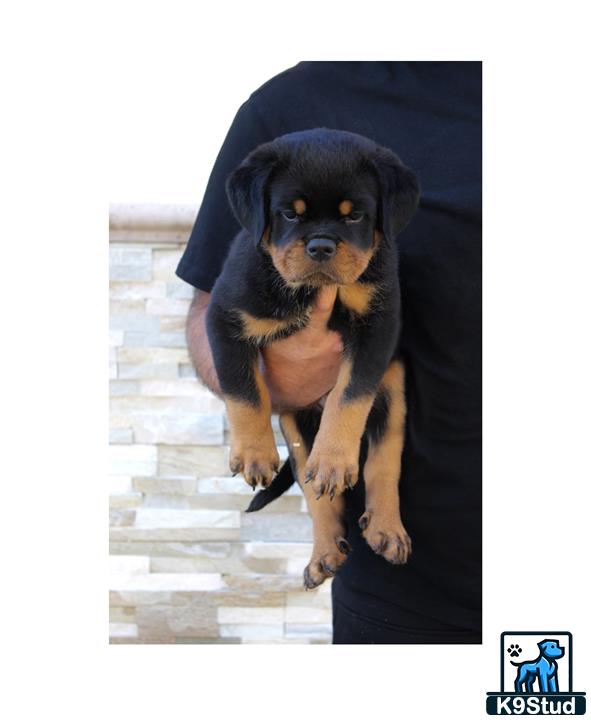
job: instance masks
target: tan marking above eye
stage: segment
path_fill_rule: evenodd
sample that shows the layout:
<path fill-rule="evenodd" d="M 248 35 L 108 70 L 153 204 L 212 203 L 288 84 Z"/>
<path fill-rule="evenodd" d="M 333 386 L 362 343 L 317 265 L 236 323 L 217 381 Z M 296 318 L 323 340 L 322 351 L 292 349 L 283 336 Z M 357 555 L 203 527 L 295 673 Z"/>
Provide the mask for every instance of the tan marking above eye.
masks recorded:
<path fill-rule="evenodd" d="M 296 214 L 301 215 L 305 213 L 306 209 L 306 204 L 304 200 L 300 198 L 299 198 L 293 201 L 293 207 Z"/>
<path fill-rule="evenodd" d="M 340 214 L 343 216 L 349 215 L 353 207 L 353 203 L 349 200 L 343 200 L 338 206 Z"/>

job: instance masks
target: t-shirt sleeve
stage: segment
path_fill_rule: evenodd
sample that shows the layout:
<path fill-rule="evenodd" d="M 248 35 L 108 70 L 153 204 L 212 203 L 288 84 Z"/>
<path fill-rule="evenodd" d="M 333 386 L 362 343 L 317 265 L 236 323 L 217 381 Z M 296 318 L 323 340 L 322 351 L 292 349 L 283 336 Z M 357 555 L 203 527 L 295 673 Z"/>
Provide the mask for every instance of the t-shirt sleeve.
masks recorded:
<path fill-rule="evenodd" d="M 197 288 L 209 292 L 220 272 L 231 243 L 239 229 L 239 225 L 232 212 L 225 190 L 225 182 L 230 173 L 239 165 L 249 152 L 262 143 L 274 139 L 276 134 L 269 129 L 266 116 L 263 122 L 263 112 L 257 107 L 256 98 L 252 96 L 238 110 L 222 146 L 212 170 L 198 214 L 185 251 L 178 265 L 176 272 L 178 277 Z"/>

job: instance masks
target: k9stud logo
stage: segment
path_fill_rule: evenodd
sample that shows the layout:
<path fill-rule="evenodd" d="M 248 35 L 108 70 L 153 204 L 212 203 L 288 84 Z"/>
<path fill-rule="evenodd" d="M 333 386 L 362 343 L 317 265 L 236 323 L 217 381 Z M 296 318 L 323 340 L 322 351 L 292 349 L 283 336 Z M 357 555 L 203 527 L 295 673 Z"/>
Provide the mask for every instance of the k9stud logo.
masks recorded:
<path fill-rule="evenodd" d="M 501 692 L 488 693 L 486 706 L 488 715 L 583 715 L 586 710 L 585 693 L 572 692 L 572 633 L 547 631 L 539 632 L 527 632 L 505 632 L 501 634 L 501 675 L 500 680 Z"/>

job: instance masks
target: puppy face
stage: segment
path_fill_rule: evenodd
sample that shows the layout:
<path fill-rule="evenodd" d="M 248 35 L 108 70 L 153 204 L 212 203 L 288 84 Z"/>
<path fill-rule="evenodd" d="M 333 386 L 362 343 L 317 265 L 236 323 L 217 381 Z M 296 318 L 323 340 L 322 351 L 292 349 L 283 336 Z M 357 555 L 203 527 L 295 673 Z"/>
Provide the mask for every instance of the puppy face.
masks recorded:
<path fill-rule="evenodd" d="M 277 270 L 289 286 L 334 284 L 345 285 L 353 283 L 364 272 L 380 242 L 393 243 L 396 236 L 409 221 L 418 203 L 418 184 L 415 177 L 392 152 L 359 135 L 342 131 L 317 129 L 283 136 L 256 149 L 230 177 L 227 184 L 228 195 L 235 214 L 260 248 L 269 254 Z"/>
<path fill-rule="evenodd" d="M 331 171 L 326 182 L 320 182 L 311 171 L 297 166 L 279 170 L 270 182 L 268 190 L 268 231 L 263 239 L 263 246 L 269 253 L 277 270 L 289 286 L 334 284 L 345 285 L 355 282 L 366 268 L 379 241 L 376 225 L 379 191 L 377 180 L 367 169 L 359 168 L 357 173 L 341 173 L 339 158 L 331 158 Z"/>

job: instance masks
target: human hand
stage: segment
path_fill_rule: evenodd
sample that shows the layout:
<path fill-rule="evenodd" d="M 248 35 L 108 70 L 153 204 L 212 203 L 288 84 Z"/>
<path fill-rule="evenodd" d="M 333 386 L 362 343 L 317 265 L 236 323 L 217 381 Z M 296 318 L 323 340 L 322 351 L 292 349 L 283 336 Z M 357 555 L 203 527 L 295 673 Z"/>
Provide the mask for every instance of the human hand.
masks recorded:
<path fill-rule="evenodd" d="M 342 357 L 343 346 L 341 337 L 338 333 L 327 328 L 327 324 L 332 312 L 337 292 L 337 286 L 325 286 L 320 288 L 307 325 L 304 329 L 284 339 L 272 343 L 262 350 L 262 365 L 263 375 L 271 396 L 273 407 L 279 410 L 296 409 L 308 406 L 319 400 L 331 390 L 336 381 Z"/>

